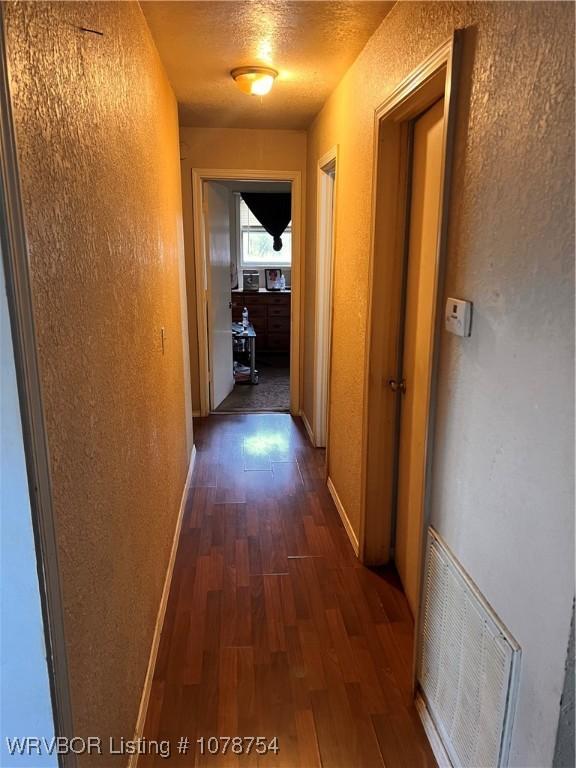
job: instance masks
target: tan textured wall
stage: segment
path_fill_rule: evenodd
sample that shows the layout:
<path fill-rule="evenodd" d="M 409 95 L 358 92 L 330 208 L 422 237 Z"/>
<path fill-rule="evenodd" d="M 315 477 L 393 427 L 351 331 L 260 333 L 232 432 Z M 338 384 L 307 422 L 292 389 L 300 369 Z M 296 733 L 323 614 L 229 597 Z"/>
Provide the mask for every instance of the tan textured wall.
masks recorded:
<path fill-rule="evenodd" d="M 185 405 L 179 274 L 182 251 L 177 106 L 137 3 L 103 3 L 7 4 L 5 8 L 11 81 L 28 233 L 35 309 L 53 480 L 75 729 L 78 734 L 133 735 L 187 464 Z M 161 354 L 160 327 L 167 329 L 166 355 Z M 104 32 L 103 36 L 79 32 L 80 25 Z M 105 756 L 100 764 L 111 765 L 114 760 Z"/>
<path fill-rule="evenodd" d="M 330 475 L 356 531 L 359 525 L 361 444 L 372 180 L 374 108 L 430 53 L 458 28 L 466 27 L 456 143 L 445 293 L 474 300 L 474 328 L 469 341 L 442 334 L 432 520 L 520 643 L 523 650 L 519 703 L 513 735 L 511 765 L 542 766 L 551 764 L 573 592 L 573 333 L 574 6 L 563 3 L 398 3 L 368 43 L 312 125 L 308 142 L 305 409 L 312 418 L 312 347 L 314 284 L 316 165 L 319 157 L 336 143 L 339 147 L 330 436 Z"/>
<path fill-rule="evenodd" d="M 301 171 L 302 175 L 302 193 L 304 206 L 306 175 L 306 133 L 302 131 L 256 129 L 200 128 L 180 127 L 183 214 L 188 294 L 188 313 L 191 371 L 198 371 L 198 334 L 196 314 L 194 260 L 194 245 L 191 172 L 193 168 L 217 169 Z M 198 377 L 193 372 L 191 382 L 193 407 L 195 411 L 200 407 L 199 384 Z"/>

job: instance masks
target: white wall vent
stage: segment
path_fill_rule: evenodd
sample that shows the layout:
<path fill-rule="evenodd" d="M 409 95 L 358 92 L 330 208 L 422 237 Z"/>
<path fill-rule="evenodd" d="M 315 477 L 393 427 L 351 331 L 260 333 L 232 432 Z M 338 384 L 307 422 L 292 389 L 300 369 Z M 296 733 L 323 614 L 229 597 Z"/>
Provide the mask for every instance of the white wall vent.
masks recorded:
<path fill-rule="evenodd" d="M 450 761 L 455 768 L 502 768 L 507 765 L 519 672 L 520 648 L 435 531 L 429 527 L 421 620 L 418 665 L 418 680 L 424 700 Z"/>

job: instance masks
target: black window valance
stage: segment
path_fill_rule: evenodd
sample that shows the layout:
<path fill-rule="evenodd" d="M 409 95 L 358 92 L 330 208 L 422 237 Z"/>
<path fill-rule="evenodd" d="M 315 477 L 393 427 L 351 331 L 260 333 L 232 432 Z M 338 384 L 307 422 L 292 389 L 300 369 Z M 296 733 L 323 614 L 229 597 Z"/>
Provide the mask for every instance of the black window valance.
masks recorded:
<path fill-rule="evenodd" d="M 243 193 L 242 198 L 252 213 L 264 228 L 274 239 L 273 249 L 279 252 L 282 248 L 281 236 L 291 220 L 291 193 Z"/>

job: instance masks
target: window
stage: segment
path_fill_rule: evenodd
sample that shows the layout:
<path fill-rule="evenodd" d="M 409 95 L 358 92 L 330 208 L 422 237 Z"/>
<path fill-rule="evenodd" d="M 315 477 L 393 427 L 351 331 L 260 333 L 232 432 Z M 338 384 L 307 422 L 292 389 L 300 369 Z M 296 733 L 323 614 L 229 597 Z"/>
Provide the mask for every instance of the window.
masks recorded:
<path fill-rule="evenodd" d="M 238 212 L 240 260 L 242 267 L 258 267 L 291 266 L 291 222 L 282 235 L 283 248 L 279 251 L 273 251 L 273 238 L 260 224 L 238 193 Z"/>

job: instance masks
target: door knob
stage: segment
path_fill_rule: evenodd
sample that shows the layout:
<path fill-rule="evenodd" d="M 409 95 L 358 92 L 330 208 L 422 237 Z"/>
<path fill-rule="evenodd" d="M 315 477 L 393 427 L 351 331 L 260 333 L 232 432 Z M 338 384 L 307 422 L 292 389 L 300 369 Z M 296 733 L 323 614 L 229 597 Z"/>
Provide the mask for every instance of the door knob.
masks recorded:
<path fill-rule="evenodd" d="M 390 389 L 394 392 L 402 392 L 404 395 L 406 391 L 406 382 L 404 378 L 399 381 L 393 379 L 389 379 L 387 383 Z"/>

